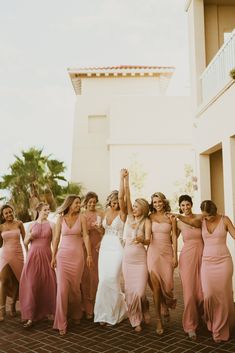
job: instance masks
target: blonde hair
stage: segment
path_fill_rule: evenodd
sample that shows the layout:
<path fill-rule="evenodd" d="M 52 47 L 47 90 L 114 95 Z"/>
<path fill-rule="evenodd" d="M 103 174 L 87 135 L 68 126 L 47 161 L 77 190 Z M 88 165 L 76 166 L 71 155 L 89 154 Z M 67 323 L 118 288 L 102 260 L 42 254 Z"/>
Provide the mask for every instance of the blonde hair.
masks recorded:
<path fill-rule="evenodd" d="M 143 198 L 138 198 L 134 201 L 139 205 L 140 205 L 141 209 L 142 209 L 143 215 L 144 218 L 148 217 L 149 211 L 149 205 L 148 201 Z"/>
<path fill-rule="evenodd" d="M 114 201 L 118 200 L 118 190 L 113 190 L 108 196 L 106 200 L 106 208 L 110 206 L 112 201 Z"/>
<path fill-rule="evenodd" d="M 68 213 L 70 207 L 74 201 L 75 199 L 79 199 L 81 202 L 81 200 L 80 196 L 79 196 L 75 194 L 69 194 L 71 195 L 67 195 L 64 201 L 61 206 L 58 207 L 56 211 L 56 214 L 62 214 L 64 215 Z"/>
<path fill-rule="evenodd" d="M 38 219 L 40 211 L 41 211 L 44 206 L 49 206 L 49 204 L 45 202 L 40 202 L 40 204 L 39 202 L 35 208 L 36 212 L 35 219 L 36 220 Z"/>
<path fill-rule="evenodd" d="M 148 217 L 149 211 L 149 205 L 148 201 L 143 198 L 137 198 L 135 201 L 141 208 L 143 214 L 142 215 L 138 221 L 132 220 L 127 221 L 131 224 L 131 225 L 136 224 L 136 226 L 135 230 L 136 234 L 139 233 L 143 234 L 144 238 L 145 236 L 145 222 Z"/>
<path fill-rule="evenodd" d="M 151 197 L 151 201 L 150 208 L 151 213 L 157 212 L 156 211 L 153 206 L 153 198 L 156 197 L 157 197 L 163 202 L 164 206 L 164 210 L 165 212 L 169 212 L 171 211 L 171 207 L 170 206 L 169 201 L 164 194 L 160 192 L 158 192 L 154 193 Z"/>

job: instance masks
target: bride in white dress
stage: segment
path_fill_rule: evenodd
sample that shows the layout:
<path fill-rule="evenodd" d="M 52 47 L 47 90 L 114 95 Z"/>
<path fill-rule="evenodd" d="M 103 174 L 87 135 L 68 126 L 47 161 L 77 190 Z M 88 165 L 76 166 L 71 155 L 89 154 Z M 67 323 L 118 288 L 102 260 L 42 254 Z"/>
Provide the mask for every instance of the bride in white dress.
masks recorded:
<path fill-rule="evenodd" d="M 123 252 L 122 240 L 124 225 L 126 218 L 126 209 L 124 201 L 124 172 L 122 169 L 120 179 L 120 191 L 114 191 L 107 197 L 107 204 L 108 208 L 103 221 L 103 225 L 105 233 L 102 239 L 99 254 L 98 268 L 99 280 L 94 310 L 94 322 L 98 322 L 102 325 L 108 324 L 110 325 L 114 325 L 120 322 L 127 317 L 127 310 L 124 295 L 121 291 L 120 282 L 122 264 Z"/>

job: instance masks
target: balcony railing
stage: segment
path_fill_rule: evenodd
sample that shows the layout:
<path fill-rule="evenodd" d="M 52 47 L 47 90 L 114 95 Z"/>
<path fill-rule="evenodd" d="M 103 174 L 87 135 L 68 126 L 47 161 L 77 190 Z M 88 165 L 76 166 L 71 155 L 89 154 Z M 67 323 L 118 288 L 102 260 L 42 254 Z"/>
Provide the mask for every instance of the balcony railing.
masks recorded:
<path fill-rule="evenodd" d="M 203 73 L 200 78 L 201 83 L 202 95 L 202 103 L 204 104 L 208 102 L 212 99 L 231 81 L 230 72 L 231 69 L 235 68 L 235 31 L 234 29 L 229 38 L 223 45 L 212 60 Z"/>

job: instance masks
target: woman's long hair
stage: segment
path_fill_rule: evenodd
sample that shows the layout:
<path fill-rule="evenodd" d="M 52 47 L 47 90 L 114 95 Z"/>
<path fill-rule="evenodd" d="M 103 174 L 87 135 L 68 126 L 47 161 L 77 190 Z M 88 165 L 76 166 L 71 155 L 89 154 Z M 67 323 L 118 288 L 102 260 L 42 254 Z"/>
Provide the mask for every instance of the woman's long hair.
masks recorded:
<path fill-rule="evenodd" d="M 80 196 L 79 196 L 75 194 L 69 194 L 71 195 L 67 195 L 64 201 L 61 206 L 58 207 L 56 211 L 56 214 L 61 214 L 66 215 L 68 212 L 70 207 L 74 201 L 74 200 L 78 198 L 81 202 L 81 200 Z"/>
<path fill-rule="evenodd" d="M 13 212 L 14 214 L 14 209 L 11 205 L 7 204 L 6 204 L 2 206 L 0 210 L 0 224 L 6 223 L 5 222 L 5 218 L 3 217 L 3 213 L 4 209 L 10 208 Z"/>
<path fill-rule="evenodd" d="M 151 197 L 150 210 L 151 213 L 155 213 L 156 211 L 153 206 L 153 199 L 154 197 L 158 197 L 161 201 L 163 201 L 164 210 L 165 212 L 169 212 L 171 211 L 171 207 L 170 206 L 169 201 L 164 194 L 160 192 L 158 192 L 154 193 Z"/>
<path fill-rule="evenodd" d="M 118 192 L 119 194 L 118 190 L 113 190 L 108 196 L 106 200 L 106 208 L 110 206 L 112 201 L 116 201 L 117 200 L 118 202 Z M 118 206 L 118 210 L 120 209 Z"/>
<path fill-rule="evenodd" d="M 35 207 L 36 213 L 35 220 L 37 220 L 39 216 L 40 211 L 41 211 L 44 206 L 48 206 L 50 205 L 44 202 L 40 202 L 36 207 L 36 209 Z"/>
<path fill-rule="evenodd" d="M 200 208 L 202 212 L 203 212 L 203 211 L 208 213 L 209 215 L 214 216 L 217 214 L 217 207 L 213 201 L 209 200 L 205 200 L 201 203 Z"/>
<path fill-rule="evenodd" d="M 83 207 L 87 208 L 87 204 L 91 198 L 95 198 L 97 203 L 99 202 L 98 197 L 98 196 L 95 192 L 91 191 L 89 191 L 85 196 L 82 202 L 82 207 Z"/>
<path fill-rule="evenodd" d="M 148 219 L 149 211 L 149 205 L 148 201 L 143 198 L 138 198 L 134 201 L 141 207 L 142 211 L 142 215 L 138 221 L 132 220 L 134 221 L 129 221 L 130 224 L 136 224 L 136 226 L 135 230 L 136 234 L 139 233 L 143 234 L 144 238 L 145 236 L 145 221 L 147 217 Z"/>

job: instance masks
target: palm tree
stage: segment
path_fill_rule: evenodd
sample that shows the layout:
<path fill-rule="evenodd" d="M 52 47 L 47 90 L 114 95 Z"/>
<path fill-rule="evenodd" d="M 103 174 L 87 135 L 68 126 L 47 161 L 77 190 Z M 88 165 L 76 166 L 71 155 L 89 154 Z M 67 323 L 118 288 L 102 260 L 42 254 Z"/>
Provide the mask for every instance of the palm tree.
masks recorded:
<path fill-rule="evenodd" d="M 9 200 L 15 209 L 17 216 L 23 221 L 29 221 L 33 217 L 34 209 L 38 202 L 45 201 L 49 204 L 52 210 L 54 210 L 56 206 L 61 200 L 61 195 L 65 194 L 69 184 L 66 186 L 62 186 L 59 182 L 67 182 L 63 174 L 65 170 L 65 163 L 54 159 L 50 159 L 50 156 L 43 155 L 43 150 L 32 147 L 26 151 L 22 151 L 22 157 L 15 156 L 16 159 L 14 163 L 9 166 L 10 173 L 2 176 L 2 180 L 0 183 L 0 189 L 7 189 L 10 193 L 10 200 Z M 81 192 L 81 186 L 77 191 Z"/>

